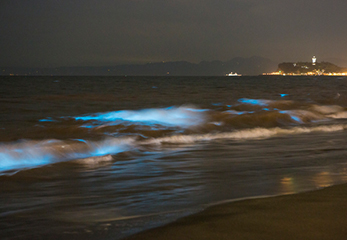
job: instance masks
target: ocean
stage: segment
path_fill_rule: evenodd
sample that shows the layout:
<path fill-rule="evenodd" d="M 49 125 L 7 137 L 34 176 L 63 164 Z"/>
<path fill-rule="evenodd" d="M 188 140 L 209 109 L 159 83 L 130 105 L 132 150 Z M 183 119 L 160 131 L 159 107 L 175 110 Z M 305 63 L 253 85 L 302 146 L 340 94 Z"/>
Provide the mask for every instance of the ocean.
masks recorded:
<path fill-rule="evenodd" d="M 134 233 L 165 224 L 184 216 L 198 212 L 214 204 L 246 198 L 290 194 L 313 190 L 347 182 L 347 77 L 311 77 L 267 76 L 217 77 L 11 77 L 1 76 L 0 84 L 0 239 L 121 239 Z"/>

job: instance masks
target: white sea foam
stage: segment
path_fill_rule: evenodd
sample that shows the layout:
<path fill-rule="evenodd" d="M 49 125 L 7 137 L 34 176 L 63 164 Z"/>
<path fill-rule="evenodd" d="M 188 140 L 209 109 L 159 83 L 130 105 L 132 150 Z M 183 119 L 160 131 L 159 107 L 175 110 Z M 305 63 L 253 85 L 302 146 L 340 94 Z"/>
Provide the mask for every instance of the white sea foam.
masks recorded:
<path fill-rule="evenodd" d="M 342 119 L 347 118 L 347 111 L 343 107 L 336 105 L 323 105 L 321 106 L 317 105 L 313 105 L 311 108 L 312 111 L 317 112 L 321 114 L 325 114 L 323 115 L 330 118 L 338 119 Z"/>
<path fill-rule="evenodd" d="M 347 111 L 343 111 L 345 112 L 339 112 L 334 114 L 328 115 L 329 117 L 337 119 L 346 119 L 347 117 Z"/>
<path fill-rule="evenodd" d="M 345 130 L 347 127 L 347 125 L 341 125 L 324 126 L 310 127 L 296 127 L 288 129 L 280 128 L 279 127 L 267 129 L 268 128 L 258 128 L 248 129 L 231 132 L 210 134 L 183 135 L 178 135 L 167 137 L 146 140 L 145 144 L 156 144 L 169 143 L 176 144 L 193 143 L 201 141 L 208 141 L 222 139 L 240 140 L 255 139 L 263 139 L 281 135 L 290 135 L 307 133 L 318 132 L 332 132 Z"/>
<path fill-rule="evenodd" d="M 84 164 L 90 166 L 94 166 L 103 163 L 112 161 L 113 159 L 112 155 L 109 154 L 107 155 L 95 157 L 90 157 L 82 159 L 79 159 L 74 162 L 76 162 L 82 164 Z"/>
<path fill-rule="evenodd" d="M 325 105 L 321 106 L 317 105 L 313 105 L 312 108 L 312 110 L 318 112 L 322 114 L 336 114 L 343 111 L 344 109 L 343 107 L 336 105 Z"/>

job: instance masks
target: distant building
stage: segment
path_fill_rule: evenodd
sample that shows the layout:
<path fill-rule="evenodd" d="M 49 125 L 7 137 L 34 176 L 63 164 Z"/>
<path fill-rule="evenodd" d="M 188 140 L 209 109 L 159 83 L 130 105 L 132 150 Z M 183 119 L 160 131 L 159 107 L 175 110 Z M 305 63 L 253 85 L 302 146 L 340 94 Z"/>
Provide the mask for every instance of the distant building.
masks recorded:
<path fill-rule="evenodd" d="M 316 57 L 314 55 L 312 58 L 312 65 L 316 65 Z"/>

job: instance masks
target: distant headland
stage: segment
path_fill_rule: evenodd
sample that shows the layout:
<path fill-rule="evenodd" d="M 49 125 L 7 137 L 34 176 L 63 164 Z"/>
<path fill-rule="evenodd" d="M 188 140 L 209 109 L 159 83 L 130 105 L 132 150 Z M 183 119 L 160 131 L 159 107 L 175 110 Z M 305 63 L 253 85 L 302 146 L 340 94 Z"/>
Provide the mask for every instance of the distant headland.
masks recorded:
<path fill-rule="evenodd" d="M 347 76 L 347 68 L 343 68 L 329 62 L 318 62 L 314 55 L 311 62 L 285 62 L 278 64 L 278 68 L 277 71 L 269 73 L 265 73 L 262 75 L 280 75 L 287 76 L 285 75 L 296 76 Z"/>
<path fill-rule="evenodd" d="M 0 76 L 230 76 L 229 72 L 237 72 L 237 75 L 248 76 L 269 75 L 284 75 L 301 76 L 316 75 L 343 76 L 347 76 L 347 68 L 343 68 L 327 61 L 317 62 L 315 56 L 311 62 L 287 62 L 279 63 L 269 59 L 257 56 L 246 58 L 236 57 L 226 61 L 202 61 L 198 63 L 193 63 L 185 61 L 151 62 L 144 64 L 127 64 L 111 66 L 73 66 L 45 68 L 25 67 L 0 67 Z M 341 61 L 341 65 L 347 65 L 347 61 Z M 333 62 L 337 61 L 339 59 L 332 59 Z"/>
<path fill-rule="evenodd" d="M 233 58 L 227 61 L 202 61 L 198 63 L 193 63 L 185 61 L 173 61 L 151 62 L 143 64 L 126 64 L 111 66 L 69 66 L 63 67 L 41 68 L 15 67 L 0 67 L 0 75 L 5 76 L 224 76 L 232 71 L 244 75 L 259 75 L 265 72 L 271 72 L 276 70 L 278 63 L 269 59 L 257 56 L 247 58 L 239 57 Z"/>

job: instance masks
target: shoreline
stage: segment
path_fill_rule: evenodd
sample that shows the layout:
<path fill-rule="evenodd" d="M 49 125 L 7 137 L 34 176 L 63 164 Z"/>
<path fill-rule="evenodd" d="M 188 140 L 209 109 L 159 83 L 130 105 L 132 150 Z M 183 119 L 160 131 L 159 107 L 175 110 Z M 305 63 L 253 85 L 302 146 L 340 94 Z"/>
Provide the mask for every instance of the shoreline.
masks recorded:
<path fill-rule="evenodd" d="M 217 239 L 289 239 L 347 239 L 347 229 L 345 224 L 347 213 L 347 183 L 295 194 L 275 196 L 260 196 L 259 198 L 243 199 L 228 202 L 210 206 L 201 212 L 181 218 L 176 221 L 163 226 L 141 232 L 128 237 L 123 240 L 168 239 L 189 239 L 193 240 L 204 239 L 208 240 Z"/>

